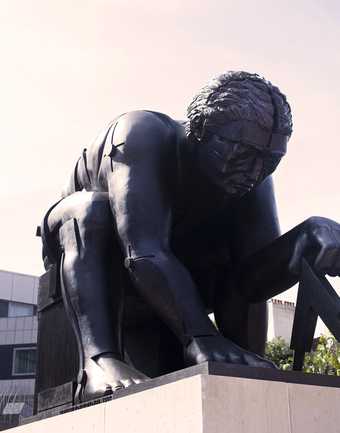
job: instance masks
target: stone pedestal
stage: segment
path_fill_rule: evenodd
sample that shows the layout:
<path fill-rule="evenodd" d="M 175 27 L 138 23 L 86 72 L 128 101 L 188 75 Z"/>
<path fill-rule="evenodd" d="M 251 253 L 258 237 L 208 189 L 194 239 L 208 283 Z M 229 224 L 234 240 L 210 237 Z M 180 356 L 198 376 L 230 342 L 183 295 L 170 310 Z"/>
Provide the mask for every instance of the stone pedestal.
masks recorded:
<path fill-rule="evenodd" d="M 117 392 L 112 400 L 97 404 L 81 407 L 69 412 L 30 423 L 14 429 L 12 433 L 145 433 L 317 433 L 333 433 L 340 432 L 340 378 L 271 371 L 267 370 L 207 363 L 153 380 L 148 383 Z"/>

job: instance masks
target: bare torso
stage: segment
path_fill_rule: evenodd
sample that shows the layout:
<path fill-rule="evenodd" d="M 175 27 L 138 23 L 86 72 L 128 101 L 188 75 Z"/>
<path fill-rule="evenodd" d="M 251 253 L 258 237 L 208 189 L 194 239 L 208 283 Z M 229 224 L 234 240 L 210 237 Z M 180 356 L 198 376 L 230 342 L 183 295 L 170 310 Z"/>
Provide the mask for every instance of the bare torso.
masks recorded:
<path fill-rule="evenodd" d="M 226 250 L 226 238 L 221 237 L 221 228 L 226 229 L 228 224 L 228 202 L 225 196 L 209 186 L 206 180 L 201 177 L 193 165 L 188 152 L 188 145 L 184 127 L 185 121 L 176 121 L 164 114 L 151 112 L 162 121 L 172 137 L 171 141 L 172 151 L 171 160 L 166 161 L 168 171 L 166 188 L 171 191 L 172 213 L 172 245 L 175 251 L 187 265 L 194 262 L 202 264 L 200 258 L 204 254 L 204 262 L 211 260 L 220 263 L 229 257 Z M 108 192 L 107 176 L 115 169 L 116 162 L 112 158 L 116 152 L 124 151 L 124 143 L 115 137 L 117 130 L 119 135 L 119 122 L 125 115 L 121 115 L 116 118 L 108 125 L 88 148 L 84 149 L 76 164 L 69 181 L 62 195 L 67 196 L 77 191 Z M 209 232 L 209 236 L 203 235 Z"/>

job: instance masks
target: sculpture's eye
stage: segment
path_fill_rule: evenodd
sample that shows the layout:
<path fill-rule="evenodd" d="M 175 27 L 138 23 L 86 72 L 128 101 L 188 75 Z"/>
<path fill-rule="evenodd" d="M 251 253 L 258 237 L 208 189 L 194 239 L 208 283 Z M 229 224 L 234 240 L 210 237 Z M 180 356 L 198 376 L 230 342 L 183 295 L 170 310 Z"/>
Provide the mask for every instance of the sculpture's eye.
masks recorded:
<path fill-rule="evenodd" d="M 219 135 L 215 135 L 215 137 L 217 140 L 217 141 L 225 143 L 227 141 L 225 137 Z"/>
<path fill-rule="evenodd" d="M 217 142 L 222 144 L 225 145 L 232 147 L 233 147 L 241 142 L 234 140 L 233 140 L 229 138 L 224 137 L 216 134 L 215 137 L 215 138 Z"/>

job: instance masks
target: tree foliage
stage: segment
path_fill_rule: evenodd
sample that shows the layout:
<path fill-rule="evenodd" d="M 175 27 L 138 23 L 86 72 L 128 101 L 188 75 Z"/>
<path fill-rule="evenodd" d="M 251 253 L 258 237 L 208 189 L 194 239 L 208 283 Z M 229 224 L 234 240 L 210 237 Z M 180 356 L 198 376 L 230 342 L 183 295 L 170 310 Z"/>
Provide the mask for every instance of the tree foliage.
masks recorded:
<path fill-rule="evenodd" d="M 340 345 L 333 336 L 327 336 L 323 335 L 319 337 L 315 350 L 306 354 L 304 364 L 303 371 L 309 373 L 336 375 L 340 376 Z M 293 352 L 285 341 L 279 337 L 267 343 L 266 348 L 266 357 L 274 362 L 281 370 L 291 370 L 293 363 Z"/>

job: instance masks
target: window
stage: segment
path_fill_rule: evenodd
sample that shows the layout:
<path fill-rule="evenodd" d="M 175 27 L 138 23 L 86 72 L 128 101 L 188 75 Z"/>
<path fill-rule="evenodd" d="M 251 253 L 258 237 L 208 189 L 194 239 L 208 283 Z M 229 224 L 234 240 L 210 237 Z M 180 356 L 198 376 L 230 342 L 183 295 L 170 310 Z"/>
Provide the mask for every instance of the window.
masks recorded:
<path fill-rule="evenodd" d="M 35 305 L 16 302 L 9 302 L 8 315 L 8 317 L 33 316 L 34 314 L 34 306 Z"/>
<path fill-rule="evenodd" d="M 9 309 L 8 303 L 9 305 L 8 301 L 0 300 L 0 318 L 7 317 L 8 317 L 8 307 Z"/>
<path fill-rule="evenodd" d="M 13 364 L 12 375 L 30 375 L 35 374 L 36 362 L 36 348 L 15 348 L 13 352 Z"/>

